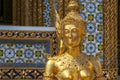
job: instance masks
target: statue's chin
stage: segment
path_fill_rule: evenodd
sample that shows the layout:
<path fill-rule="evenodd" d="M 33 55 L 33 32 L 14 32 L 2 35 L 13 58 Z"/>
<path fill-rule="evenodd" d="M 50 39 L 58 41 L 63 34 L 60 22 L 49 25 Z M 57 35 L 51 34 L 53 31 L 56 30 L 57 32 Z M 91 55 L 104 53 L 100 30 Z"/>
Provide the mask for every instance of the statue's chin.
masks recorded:
<path fill-rule="evenodd" d="M 65 47 L 71 48 L 74 48 L 79 46 L 80 45 L 70 44 Z"/>

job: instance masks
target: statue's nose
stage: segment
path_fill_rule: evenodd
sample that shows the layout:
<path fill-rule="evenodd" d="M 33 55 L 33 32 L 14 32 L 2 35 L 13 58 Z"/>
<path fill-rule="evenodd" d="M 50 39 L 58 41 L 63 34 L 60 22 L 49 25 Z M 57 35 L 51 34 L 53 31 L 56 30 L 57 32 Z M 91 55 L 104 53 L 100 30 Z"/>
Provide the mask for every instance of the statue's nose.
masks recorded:
<path fill-rule="evenodd" d="M 68 37 L 71 38 L 72 36 L 71 32 L 69 32 Z"/>

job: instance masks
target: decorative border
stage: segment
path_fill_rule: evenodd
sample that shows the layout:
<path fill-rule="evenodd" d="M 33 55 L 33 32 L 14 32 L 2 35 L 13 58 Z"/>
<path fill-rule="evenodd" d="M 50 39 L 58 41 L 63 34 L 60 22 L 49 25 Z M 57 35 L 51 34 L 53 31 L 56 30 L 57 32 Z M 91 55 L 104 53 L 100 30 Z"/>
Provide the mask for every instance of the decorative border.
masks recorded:
<path fill-rule="evenodd" d="M 105 73 L 109 75 L 107 77 L 108 79 L 109 80 L 118 80 L 118 72 L 117 74 L 118 70 L 117 55 L 118 54 L 117 49 L 117 29 L 118 25 L 117 21 L 118 23 L 117 17 L 118 19 L 118 8 L 117 10 L 118 6 L 118 0 L 103 0 L 103 17 L 104 33 L 104 39 L 103 43 L 104 47 L 103 45 L 104 49 L 103 47 L 104 51 L 104 56 L 103 54 L 104 59 L 103 68 L 107 70 L 109 72 Z"/>
<path fill-rule="evenodd" d="M 55 37 L 55 31 L 32 31 L 28 30 L 30 31 L 20 30 L 0 30 L 0 39 L 9 39 L 22 40 L 36 40 L 49 39 L 53 39 L 51 38 Z"/>
<path fill-rule="evenodd" d="M 118 18 L 117 11 L 117 7 L 118 3 L 117 5 L 118 0 L 103 0 L 103 13 L 104 17 L 103 15 L 104 32 L 104 40 L 103 44 L 104 49 L 104 53 L 103 57 L 104 55 L 103 67 L 105 70 L 103 71 L 108 71 L 105 73 L 109 74 L 107 78 L 109 79 L 107 80 L 117 80 L 118 74 L 116 74 L 118 70 L 116 69 L 118 69 L 117 64 L 117 16 Z M 42 40 L 46 39 L 51 40 L 52 44 L 52 48 L 54 48 L 57 46 L 57 41 L 56 36 L 52 37 L 47 38 L 42 36 L 40 38 L 40 34 L 38 37 L 37 35 L 42 32 L 34 31 L 8 31 L 10 32 L 6 31 L 0 31 L 1 34 L 2 32 L 2 37 L 0 33 L 0 39 L 6 39 L 25 40 L 29 39 L 30 40 Z M 14 69 L 20 72 L 24 72 L 22 68 L 4 68 L 2 69 L 1 67 L 0 72 L 4 73 L 4 75 L 8 73 L 7 72 L 11 72 L 9 71 L 10 69 L 14 70 Z M 28 69 L 27 67 L 25 70 L 25 74 L 27 71 L 30 72 L 34 69 L 32 68 Z M 20 75 L 19 78 L 16 80 L 21 79 L 22 79 Z M 61 13 L 63 12 L 61 8 L 59 11 L 59 12 L 62 11 Z M 29 36 L 25 36 L 27 35 L 26 33 L 30 34 Z M 50 32 L 45 32 L 45 34 L 49 33 Z M 51 53 L 56 53 L 56 51 L 55 51 Z M 36 69 L 35 67 L 35 70 L 39 70 L 41 69 Z M 52 33 L 55 34 L 55 32 Z M 9 79 L 9 78 L 10 77 L 6 78 Z M 32 79 L 30 78 L 29 78 L 27 79 Z M 18 35 L 20 36 L 15 36 Z M 56 45 L 53 44 L 55 43 Z M 2 72 L 5 71 L 6 71 L 6 72 Z M 53 50 L 55 49 L 51 49 Z M 9 33 L 11 34 L 8 34 Z"/>
<path fill-rule="evenodd" d="M 23 40 L 21 41 L 28 40 L 50 40 L 50 56 L 52 56 L 56 55 L 57 51 L 57 39 L 55 31 L 33 31 L 17 30 L 0 30 L 0 40 Z M 37 79 L 42 80 L 43 76 L 44 68 L 30 67 L 23 67 L 25 68 L 21 67 L 0 67 L 0 79 L 4 79 L 7 80 L 11 79 L 20 80 L 22 79 L 27 80 L 35 80 Z"/>
<path fill-rule="evenodd" d="M 50 45 L 51 43 L 50 48 L 51 52 L 50 53 L 51 55 L 55 55 L 57 51 L 57 43 L 58 45 L 57 41 L 56 32 L 54 31 L 29 31 L 25 30 L 27 31 L 23 30 L 0 30 L 0 39 L 3 40 L 50 40 Z"/>
<path fill-rule="evenodd" d="M 8 80 L 32 80 L 30 79 L 35 80 L 39 80 L 37 79 L 42 80 L 44 79 L 42 79 L 43 77 L 44 69 L 42 68 L 27 68 L 29 67 L 22 68 L 18 68 L 8 67 L 10 68 L 6 67 L 8 68 L 1 68 L 0 71 L 0 79 L 5 80 L 3 79 Z"/>

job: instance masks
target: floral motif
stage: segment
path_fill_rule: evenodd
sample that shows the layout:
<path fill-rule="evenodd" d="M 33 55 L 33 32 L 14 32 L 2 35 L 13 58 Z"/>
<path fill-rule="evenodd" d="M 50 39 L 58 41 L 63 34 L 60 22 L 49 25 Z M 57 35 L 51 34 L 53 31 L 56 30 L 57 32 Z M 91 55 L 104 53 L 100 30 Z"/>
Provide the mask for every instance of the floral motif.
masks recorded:
<path fill-rule="evenodd" d="M 86 7 L 87 11 L 91 13 L 95 11 L 96 9 L 96 8 L 95 4 L 91 2 L 92 3 L 88 3 Z"/>
<path fill-rule="evenodd" d="M 87 31 L 91 33 L 92 31 L 92 33 L 95 32 L 95 28 L 96 29 L 94 24 L 92 23 L 88 23 L 87 26 Z"/>
<path fill-rule="evenodd" d="M 16 63 L 24 63 L 23 59 L 18 59 L 17 58 Z"/>
<path fill-rule="evenodd" d="M 33 54 L 33 50 L 29 49 L 25 50 L 25 57 L 28 58 L 32 58 Z"/>
<path fill-rule="evenodd" d="M 88 21 L 93 21 L 94 19 L 94 15 L 92 14 L 88 14 Z"/>
<path fill-rule="evenodd" d="M 37 64 L 38 63 L 43 63 L 42 60 L 38 59 L 33 62 L 35 63 Z"/>
<path fill-rule="evenodd" d="M 5 50 L 5 55 L 7 58 L 11 58 L 14 57 L 15 53 L 14 49 L 9 48 Z"/>
<path fill-rule="evenodd" d="M 97 42 L 101 43 L 103 40 L 103 34 L 101 33 L 97 34 L 96 33 L 96 38 Z"/>
<path fill-rule="evenodd" d="M 94 53 L 96 49 L 95 44 L 91 43 L 87 44 L 87 51 L 90 53 Z"/>
<path fill-rule="evenodd" d="M 103 19 L 101 18 L 103 17 L 102 13 L 98 13 L 97 15 L 96 13 L 96 21 L 100 23 L 102 23 Z"/>
<path fill-rule="evenodd" d="M 94 41 L 94 35 L 88 35 L 88 41 Z"/>
<path fill-rule="evenodd" d="M 19 48 L 23 48 L 23 44 L 16 44 L 16 47 Z"/>
<path fill-rule="evenodd" d="M 41 51 L 36 51 L 35 54 L 36 57 L 40 57 L 41 55 Z"/>
<path fill-rule="evenodd" d="M 22 57 L 23 53 L 23 51 L 22 50 L 18 50 L 17 52 L 16 50 L 16 56 L 18 57 Z"/>

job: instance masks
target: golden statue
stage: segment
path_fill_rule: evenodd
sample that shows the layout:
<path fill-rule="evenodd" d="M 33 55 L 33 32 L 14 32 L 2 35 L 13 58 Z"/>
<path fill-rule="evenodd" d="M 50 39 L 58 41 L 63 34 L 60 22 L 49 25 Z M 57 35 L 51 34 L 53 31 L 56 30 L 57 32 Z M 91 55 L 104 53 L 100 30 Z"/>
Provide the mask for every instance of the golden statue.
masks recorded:
<path fill-rule="evenodd" d="M 46 66 L 44 76 L 44 80 L 103 80 L 102 75 L 102 70 L 101 65 L 97 57 L 91 57 L 86 55 L 82 53 L 80 47 L 81 49 L 82 41 L 86 33 L 86 28 L 85 30 L 86 25 L 86 21 L 82 19 L 82 18 L 79 13 L 79 7 L 78 2 L 74 1 L 76 0 L 71 0 L 69 3 L 68 8 L 69 12 L 62 21 L 56 11 L 56 30 L 58 37 L 60 41 L 60 49 L 59 54 L 61 54 L 54 57 L 50 57 L 46 64 Z"/>

